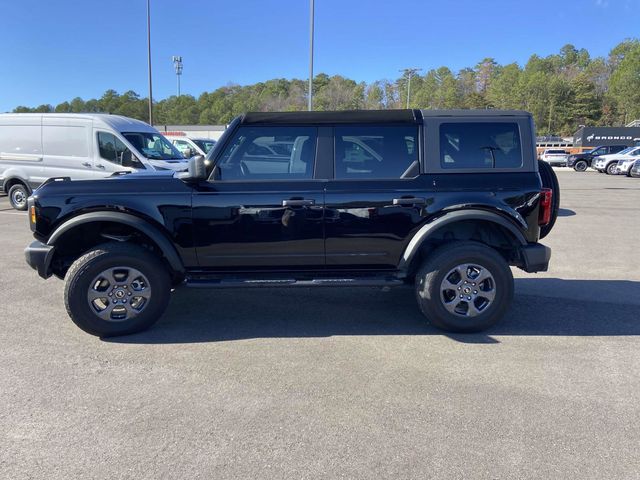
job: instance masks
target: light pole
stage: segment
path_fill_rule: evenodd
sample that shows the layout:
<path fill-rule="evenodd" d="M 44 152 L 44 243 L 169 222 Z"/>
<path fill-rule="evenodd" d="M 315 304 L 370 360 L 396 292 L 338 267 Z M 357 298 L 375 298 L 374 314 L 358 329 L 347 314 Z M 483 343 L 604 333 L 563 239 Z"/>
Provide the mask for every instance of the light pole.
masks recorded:
<path fill-rule="evenodd" d="M 180 94 L 180 78 L 182 74 L 183 68 L 182 56 L 173 56 L 172 59 L 174 66 L 177 79 L 177 95 L 179 98 Z"/>
<path fill-rule="evenodd" d="M 151 57 L 151 53 L 150 30 L 150 0 L 147 0 L 147 35 L 148 57 L 148 85 L 149 95 L 148 102 L 149 124 L 153 126 L 152 101 L 152 80 Z"/>
<path fill-rule="evenodd" d="M 409 107 L 410 99 L 411 79 L 413 75 L 422 70 L 421 68 L 406 68 L 399 71 L 403 73 L 403 75 L 408 77 L 407 88 L 407 95 L 406 108 L 408 109 Z"/>
<path fill-rule="evenodd" d="M 308 111 L 312 111 L 313 107 L 312 99 L 313 93 L 313 65 L 314 43 L 314 0 L 310 0 L 310 53 L 309 74 L 308 97 Z"/>

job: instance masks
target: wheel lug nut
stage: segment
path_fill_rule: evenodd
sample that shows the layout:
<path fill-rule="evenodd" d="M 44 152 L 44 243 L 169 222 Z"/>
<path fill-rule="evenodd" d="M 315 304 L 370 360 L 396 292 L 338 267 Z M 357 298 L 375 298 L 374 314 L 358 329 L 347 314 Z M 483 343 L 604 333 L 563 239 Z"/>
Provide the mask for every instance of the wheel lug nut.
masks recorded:
<path fill-rule="evenodd" d="M 467 300 L 471 300 L 471 296 L 467 297 L 469 299 Z"/>
<path fill-rule="evenodd" d="M 460 295 L 460 298 L 462 299 L 465 297 L 462 295 Z"/>
<path fill-rule="evenodd" d="M 473 293 L 475 294 L 478 294 L 478 291 L 476 290 L 475 289 Z"/>
<path fill-rule="evenodd" d="M 114 294 L 111 292 L 110 291 L 108 295 L 111 296 Z"/>

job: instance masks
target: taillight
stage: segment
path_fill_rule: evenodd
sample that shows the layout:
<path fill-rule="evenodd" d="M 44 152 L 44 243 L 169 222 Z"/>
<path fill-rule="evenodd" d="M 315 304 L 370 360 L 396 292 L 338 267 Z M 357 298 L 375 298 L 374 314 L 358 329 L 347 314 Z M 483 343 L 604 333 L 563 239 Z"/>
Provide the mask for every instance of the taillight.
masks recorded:
<path fill-rule="evenodd" d="M 543 188 L 540 195 L 539 210 L 539 220 L 538 222 L 540 226 L 548 225 L 551 220 L 552 212 L 552 203 L 553 193 L 552 189 L 548 188 Z"/>

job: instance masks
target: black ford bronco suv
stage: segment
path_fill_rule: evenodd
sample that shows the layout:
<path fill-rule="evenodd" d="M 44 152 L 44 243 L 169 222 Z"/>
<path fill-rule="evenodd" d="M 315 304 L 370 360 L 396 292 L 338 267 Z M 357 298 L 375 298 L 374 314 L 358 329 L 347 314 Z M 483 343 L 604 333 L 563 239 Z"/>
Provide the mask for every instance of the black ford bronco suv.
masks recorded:
<path fill-rule="evenodd" d="M 248 113 L 235 119 L 206 158 L 192 159 L 188 173 L 159 172 L 124 174 L 98 180 L 71 181 L 67 178 L 48 179 L 28 200 L 30 225 L 36 239 L 25 251 L 27 263 L 43 277 L 65 278 L 65 305 L 72 320 L 86 332 L 101 336 L 128 334 L 148 328 L 164 313 L 173 287 L 333 287 L 414 285 L 419 308 L 433 325 L 450 331 L 467 332 L 488 328 L 503 316 L 512 299 L 514 287 L 510 264 L 531 273 L 547 270 L 551 250 L 537 242 L 551 231 L 559 205 L 559 186 L 551 168 L 536 160 L 534 125 L 530 113 L 515 111 L 397 111 Z"/>

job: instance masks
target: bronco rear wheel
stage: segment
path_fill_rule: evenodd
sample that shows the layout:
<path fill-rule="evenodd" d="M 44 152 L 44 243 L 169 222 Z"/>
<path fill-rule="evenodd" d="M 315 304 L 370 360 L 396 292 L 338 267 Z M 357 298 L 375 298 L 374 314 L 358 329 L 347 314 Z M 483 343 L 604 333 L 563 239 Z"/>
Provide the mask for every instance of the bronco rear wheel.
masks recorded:
<path fill-rule="evenodd" d="M 484 330 L 497 322 L 503 317 L 513 298 L 513 277 L 509 266 L 499 253 L 486 245 L 476 242 L 456 242 L 439 248 L 430 256 L 417 273 L 415 285 L 418 304 L 425 317 L 436 327 L 452 332 L 471 332 Z"/>
<path fill-rule="evenodd" d="M 158 257 L 140 246 L 126 243 L 106 243 L 95 248 L 76 260 L 67 272 L 65 288 L 65 304 L 69 315 L 75 324 L 87 333 L 102 337 L 122 335 L 142 331 L 155 323 L 164 312 L 168 304 L 171 284 L 167 269 Z"/>

